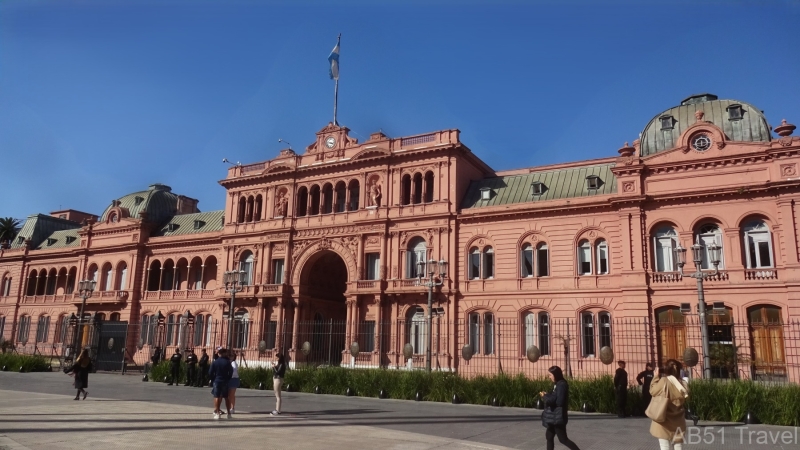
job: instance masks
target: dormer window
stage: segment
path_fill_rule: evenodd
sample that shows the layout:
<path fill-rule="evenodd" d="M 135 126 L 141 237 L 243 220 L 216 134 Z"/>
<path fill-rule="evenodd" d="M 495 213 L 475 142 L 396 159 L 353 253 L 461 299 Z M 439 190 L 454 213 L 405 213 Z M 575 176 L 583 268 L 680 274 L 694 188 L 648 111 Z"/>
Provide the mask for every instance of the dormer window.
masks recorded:
<path fill-rule="evenodd" d="M 25 238 L 21 236 L 19 238 L 18 236 L 17 243 L 21 245 L 22 244 L 24 243 Z"/>
<path fill-rule="evenodd" d="M 733 121 L 741 120 L 743 117 L 743 110 L 741 104 L 732 104 L 727 107 L 728 115 L 728 120 Z"/>
<path fill-rule="evenodd" d="M 135 205 L 140 205 L 144 200 L 144 198 L 139 196 L 136 196 L 135 199 Z"/>
<path fill-rule="evenodd" d="M 57 240 L 53 238 L 48 238 L 47 241 L 47 246 L 51 246 L 57 242 Z"/>
<path fill-rule="evenodd" d="M 491 199 L 492 193 L 492 192 L 491 188 L 486 187 L 480 189 L 481 196 L 481 200 L 486 201 Z"/>
<path fill-rule="evenodd" d="M 674 120 L 673 116 L 669 115 L 664 115 L 666 116 L 662 116 L 659 118 L 661 125 L 661 130 L 672 130 L 674 127 Z"/>
<path fill-rule="evenodd" d="M 77 238 L 73 236 L 67 236 L 66 239 L 66 244 L 69 244 L 75 241 Z"/>
<path fill-rule="evenodd" d="M 586 177 L 586 185 L 588 190 L 595 190 L 599 189 L 602 183 L 602 181 L 598 176 L 594 175 L 590 175 Z"/>
<path fill-rule="evenodd" d="M 167 225 L 167 229 L 169 232 L 173 232 L 177 230 L 178 229 L 178 225 L 174 223 L 170 223 Z"/>
<path fill-rule="evenodd" d="M 545 186 L 543 183 L 536 181 L 538 182 L 533 182 L 531 185 L 531 196 L 539 196 L 543 194 L 545 190 Z"/>
<path fill-rule="evenodd" d="M 194 223 L 194 229 L 197 230 L 203 227 L 206 223 L 200 220 L 195 220 Z"/>

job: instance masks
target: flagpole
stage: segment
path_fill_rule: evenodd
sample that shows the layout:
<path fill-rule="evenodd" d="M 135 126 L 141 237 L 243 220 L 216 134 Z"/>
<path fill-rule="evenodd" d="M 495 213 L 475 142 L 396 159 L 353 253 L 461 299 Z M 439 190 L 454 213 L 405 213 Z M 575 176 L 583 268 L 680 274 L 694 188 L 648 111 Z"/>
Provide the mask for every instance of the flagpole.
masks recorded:
<path fill-rule="evenodd" d="M 338 126 L 337 114 L 338 102 L 338 59 L 337 61 L 337 75 L 335 79 L 334 105 L 334 112 L 333 125 Z M 340 48 L 341 32 L 337 38 L 337 48 Z"/>

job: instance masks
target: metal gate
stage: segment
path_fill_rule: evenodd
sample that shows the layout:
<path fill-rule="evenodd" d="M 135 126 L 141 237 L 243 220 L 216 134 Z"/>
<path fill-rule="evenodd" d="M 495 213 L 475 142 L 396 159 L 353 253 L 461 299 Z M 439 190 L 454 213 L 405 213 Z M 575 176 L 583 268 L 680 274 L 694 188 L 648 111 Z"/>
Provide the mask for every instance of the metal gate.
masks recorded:
<path fill-rule="evenodd" d="M 96 370 L 107 371 L 121 370 L 124 365 L 124 361 L 126 340 L 128 329 L 128 322 L 121 321 L 117 322 L 104 321 L 99 324 L 99 338 L 95 364 Z"/>

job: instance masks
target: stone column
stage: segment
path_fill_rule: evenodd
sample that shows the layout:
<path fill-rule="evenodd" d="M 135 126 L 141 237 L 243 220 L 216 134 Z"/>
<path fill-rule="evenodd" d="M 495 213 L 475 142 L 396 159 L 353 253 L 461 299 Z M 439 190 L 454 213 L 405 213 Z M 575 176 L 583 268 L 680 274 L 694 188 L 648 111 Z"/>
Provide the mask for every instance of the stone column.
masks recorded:
<path fill-rule="evenodd" d="M 276 320 L 277 324 L 276 329 L 276 334 L 275 345 L 277 349 L 283 349 L 283 341 L 284 319 L 285 321 L 284 312 L 284 298 L 278 298 L 276 302 L 277 316 Z"/>
<path fill-rule="evenodd" d="M 298 347 L 298 341 L 299 329 L 298 331 L 299 324 L 299 320 L 302 310 L 302 306 L 299 300 L 299 297 L 294 298 L 294 315 L 293 319 L 292 340 L 292 350 L 296 350 Z"/>

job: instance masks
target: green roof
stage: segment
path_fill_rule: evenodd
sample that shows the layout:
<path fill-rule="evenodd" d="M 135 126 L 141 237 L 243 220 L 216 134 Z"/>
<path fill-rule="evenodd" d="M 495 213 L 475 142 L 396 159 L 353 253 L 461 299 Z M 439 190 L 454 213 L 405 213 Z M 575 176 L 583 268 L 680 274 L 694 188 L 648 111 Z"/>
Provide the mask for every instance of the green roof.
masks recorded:
<path fill-rule="evenodd" d="M 169 222 L 153 233 L 153 236 L 173 236 L 213 232 L 222 230 L 223 226 L 224 210 L 177 215 L 172 218 Z M 197 220 L 197 228 L 194 226 Z"/>
<path fill-rule="evenodd" d="M 704 111 L 703 120 L 712 123 L 722 129 L 727 139 L 732 141 L 749 142 L 769 142 L 771 138 L 769 127 L 763 112 L 751 104 L 735 100 L 719 100 L 713 94 L 702 94 L 687 98 L 678 106 L 673 107 L 654 117 L 647 125 L 641 135 L 640 156 L 647 156 L 675 147 L 683 131 L 696 123 L 695 111 Z M 741 105 L 742 112 L 742 118 L 738 120 L 729 120 L 728 107 L 732 105 Z M 662 116 L 672 116 L 673 128 L 662 130 L 661 120 Z"/>
<path fill-rule="evenodd" d="M 610 170 L 615 164 L 600 164 L 594 165 L 551 170 L 534 171 L 527 174 L 502 176 L 473 181 L 470 185 L 462 203 L 463 209 L 495 206 L 581 197 L 611 194 L 617 192 L 617 184 L 615 176 Z M 600 180 L 600 185 L 598 189 L 588 189 L 586 179 L 590 176 L 597 176 Z M 531 185 L 536 182 L 542 183 L 543 191 L 541 195 L 531 195 Z M 489 200 L 481 200 L 481 189 L 489 188 L 491 192 Z"/>
<path fill-rule="evenodd" d="M 131 218 L 139 219 L 139 213 L 143 211 L 147 213 L 148 220 L 157 224 L 162 224 L 177 213 L 178 196 L 171 192 L 171 187 L 161 184 L 153 184 L 145 191 L 135 192 L 124 196 L 118 199 L 120 203 L 120 207 L 128 209 Z M 102 216 L 101 221 L 106 221 L 109 212 L 113 205 L 107 207 Z"/>
<path fill-rule="evenodd" d="M 71 229 L 67 230 L 56 231 L 42 241 L 42 243 L 35 249 L 40 250 L 55 249 L 77 247 L 80 245 L 80 237 L 78 234 L 79 229 Z"/>
<path fill-rule="evenodd" d="M 22 247 L 26 238 L 31 240 L 31 248 L 38 248 L 41 243 L 46 241 L 47 237 L 51 236 L 54 232 L 64 230 L 77 230 L 81 228 L 81 224 L 67 220 L 47 215 L 39 214 L 35 214 L 28 217 L 22 226 L 17 236 L 11 244 L 11 248 L 18 248 Z"/>

